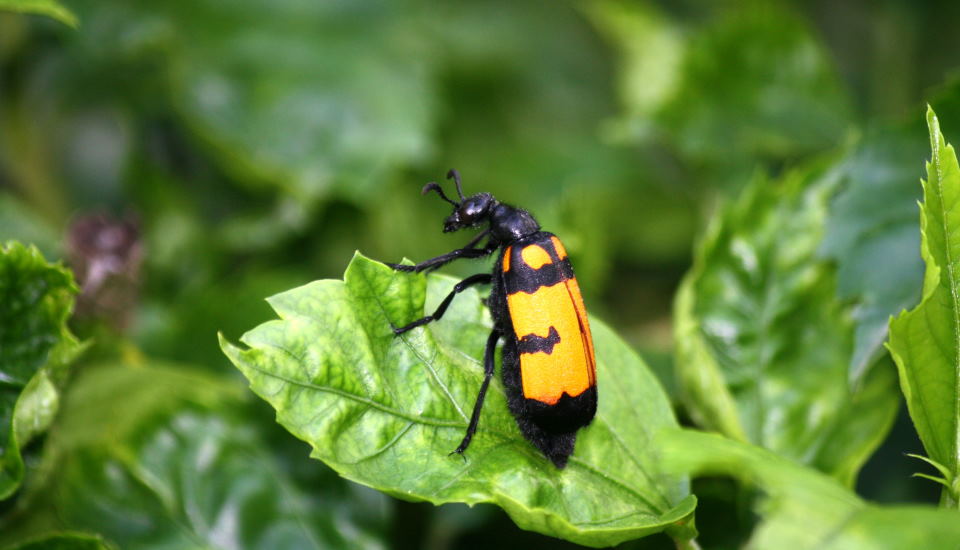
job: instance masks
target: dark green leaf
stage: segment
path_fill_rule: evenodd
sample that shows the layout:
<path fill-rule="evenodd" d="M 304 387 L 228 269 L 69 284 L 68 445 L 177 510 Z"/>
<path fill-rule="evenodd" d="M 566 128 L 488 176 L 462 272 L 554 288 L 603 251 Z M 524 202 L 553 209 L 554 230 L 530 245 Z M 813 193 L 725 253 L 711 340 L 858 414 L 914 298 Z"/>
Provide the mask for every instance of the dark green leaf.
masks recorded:
<path fill-rule="evenodd" d="M 917 303 L 920 297 L 923 273 L 916 227 L 916 202 L 919 197 L 919 159 L 923 158 L 927 147 L 922 136 L 913 132 L 913 125 L 902 127 L 884 127 L 871 130 L 852 152 L 837 168 L 845 186 L 837 195 L 831 206 L 821 253 L 837 263 L 838 297 L 845 300 L 856 299 L 858 303 L 853 313 L 856 324 L 855 341 L 849 372 L 850 384 L 857 385 L 881 352 L 886 335 L 889 316 Z M 884 262 L 884 269 L 877 269 L 878 262 Z M 896 262 L 887 262 L 887 258 L 897 258 Z"/>
<path fill-rule="evenodd" d="M 918 117 L 911 116 L 908 121 L 874 125 L 835 168 L 842 181 L 842 187 L 831 204 L 821 254 L 837 263 L 838 297 L 856 303 L 853 313 L 856 324 L 855 342 L 850 367 L 850 384 L 857 385 L 880 356 L 884 355 L 883 344 L 887 336 L 889 317 L 917 304 L 920 300 L 924 268 L 920 255 L 920 237 L 916 229 L 916 203 L 921 197 L 921 187 L 915 184 L 922 175 L 921 159 L 928 156 L 929 139 L 926 127 Z M 932 102 L 945 121 L 960 123 L 960 81 L 954 81 L 937 91 Z"/>
<path fill-rule="evenodd" d="M 682 71 L 686 44 L 680 25 L 648 3 L 630 3 L 619 0 L 604 0 L 584 4 L 586 11 L 601 33 L 605 35 L 619 51 L 619 70 L 616 74 L 620 100 L 624 110 L 624 127 L 619 129 L 619 134 L 643 135 L 651 130 L 650 124 L 655 113 L 674 98 L 683 75 Z"/>
<path fill-rule="evenodd" d="M 774 548 L 789 548 L 793 550 L 911 550 L 919 548 L 955 548 L 960 546 L 960 522 L 956 522 L 956 512 L 921 506 L 875 506 L 867 503 L 829 477 L 765 450 L 718 436 L 685 430 L 664 430 L 657 439 L 670 470 L 682 474 L 728 475 L 762 490 L 767 495 L 757 510 L 763 520 L 753 533 L 747 548 L 754 550 Z"/>
<path fill-rule="evenodd" d="M 74 28 L 78 25 L 77 17 L 71 11 L 55 0 L 0 0 L 0 11 L 8 11 L 31 14 L 36 14 L 48 16 Z"/>
<path fill-rule="evenodd" d="M 59 386 L 66 375 L 66 367 L 82 348 L 66 326 L 77 290 L 70 272 L 61 266 L 47 263 L 37 249 L 14 242 L 9 242 L 0 249 L 0 325 L 0 499 L 8 497 L 20 486 L 24 473 L 21 450 L 33 437 L 47 429 L 57 411 L 59 403 Z"/>
<path fill-rule="evenodd" d="M 802 19 L 786 10 L 768 6 L 734 10 L 694 32 L 686 51 L 676 92 L 655 118 L 684 156 L 697 163 L 706 163 L 722 169 L 751 170 L 756 160 L 779 160 L 826 149 L 841 142 L 850 118 L 848 99 L 829 57 Z"/>
<path fill-rule="evenodd" d="M 89 0 L 73 3 L 90 30 L 79 37 L 85 64 L 112 64 L 129 59 L 161 64 L 170 78 L 165 91 L 185 122 L 218 155 L 224 167 L 237 179 L 254 184 L 271 183 L 307 204 L 332 188 L 362 194 L 391 168 L 426 155 L 433 108 L 428 80 L 430 67 L 427 55 L 415 55 L 412 51 L 430 52 L 426 32 L 417 32 L 419 21 L 403 4 L 378 1 L 317 3 L 290 1 L 243 0 L 225 5 L 212 0 L 156 2 L 137 0 L 109 6 Z"/>
<path fill-rule="evenodd" d="M 577 448 L 565 470 L 558 470 L 523 438 L 508 410 L 500 382 L 491 385 L 477 432 L 464 461 L 449 454 L 461 440 L 483 375 L 479 360 L 490 323 L 476 291 L 463 292 L 442 321 L 397 339 L 389 328 L 423 315 L 426 294 L 426 278 L 397 272 L 357 254 L 340 281 L 324 279 L 273 297 L 269 301 L 282 319 L 265 323 L 241 338 L 251 348 L 245 351 L 223 340 L 224 351 L 250 381 L 252 389 L 276 408 L 278 421 L 298 437 L 313 445 L 313 456 L 329 464 L 343 476 L 406 499 L 466 503 L 491 502 L 503 507 L 520 527 L 594 546 L 605 546 L 689 523 L 695 503 L 682 476 L 662 476 L 662 463 L 650 440 L 659 429 L 677 425 L 664 393 L 641 360 L 603 324 L 592 320 L 598 363 L 599 411 L 592 425 L 579 433 Z M 446 276 L 430 278 L 430 304 L 436 304 L 455 282 Z"/>
<path fill-rule="evenodd" d="M 851 117 L 847 95 L 828 54 L 800 16 L 783 5 L 743 6 L 718 6 L 695 18 L 672 17 L 648 5 L 613 0 L 591 4 L 590 15 L 620 50 L 623 69 L 619 81 L 623 114 L 613 126 L 615 137 L 626 137 L 656 146 L 666 143 L 673 145 L 688 171 L 682 176 L 695 182 L 740 189 L 760 162 L 779 169 L 783 162 L 828 149 L 842 142 Z"/>
<path fill-rule="evenodd" d="M 0 528 L 6 539 L 21 539 L 52 530 L 68 529 L 95 532 L 122 548 L 227 548 L 271 550 L 281 548 L 381 548 L 383 543 L 377 534 L 384 507 L 380 494 L 354 491 L 332 475 L 294 478 L 299 465 L 283 456 L 291 450 L 266 437 L 265 424 L 251 419 L 244 389 L 232 379 L 199 375 L 189 369 L 157 365 L 136 367 L 105 365 L 86 368 L 68 392 L 60 422 L 51 431 L 43 464 L 50 479 L 31 494 L 36 500 L 20 518 L 15 516 Z M 323 473 L 326 469 L 311 461 L 313 472 Z"/>
<path fill-rule="evenodd" d="M 778 182 L 759 178 L 747 187 L 739 200 L 723 207 L 696 253 L 695 264 L 678 294 L 676 310 L 677 366 L 689 409 L 699 423 L 738 439 L 749 441 L 814 466 L 851 485 L 859 468 L 884 437 L 896 414 L 897 394 L 892 369 L 880 370 L 853 392 L 847 385 L 847 368 L 852 347 L 853 327 L 847 307 L 836 299 L 835 269 L 827 262 L 817 258 L 828 202 L 837 182 L 834 173 L 814 170 L 806 174 L 793 173 Z"/>
<path fill-rule="evenodd" d="M 106 544 L 100 536 L 80 533 L 59 533 L 44 536 L 8 547 L 4 550 L 112 550 L 112 546 Z"/>
<path fill-rule="evenodd" d="M 901 384 L 913 422 L 930 458 L 946 468 L 951 473 L 950 484 L 958 478 L 960 440 L 960 366 L 957 359 L 960 354 L 960 271 L 960 245 L 954 237 L 960 226 L 960 212 L 956 207 L 960 197 L 960 170 L 954 148 L 946 143 L 936 116 L 931 108 L 927 113 L 932 153 L 931 161 L 927 163 L 927 180 L 923 182 L 924 201 L 921 206 L 921 254 L 927 266 L 921 303 L 911 311 L 902 313 L 890 323 L 889 349 L 899 369 Z M 946 491 L 945 503 L 954 507 L 960 504 L 957 492 Z"/>

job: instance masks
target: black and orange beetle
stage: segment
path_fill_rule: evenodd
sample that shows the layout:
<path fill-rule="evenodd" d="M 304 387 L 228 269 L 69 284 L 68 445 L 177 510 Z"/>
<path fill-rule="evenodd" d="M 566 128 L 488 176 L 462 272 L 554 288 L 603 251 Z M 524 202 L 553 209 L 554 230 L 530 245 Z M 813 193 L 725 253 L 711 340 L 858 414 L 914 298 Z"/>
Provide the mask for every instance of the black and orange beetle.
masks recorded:
<path fill-rule="evenodd" d="M 446 177 L 454 179 L 460 202 L 450 200 L 436 182 L 424 185 L 422 193 L 436 192 L 455 209 L 444 221 L 444 233 L 476 227 L 487 221 L 489 225 L 464 247 L 414 265 L 387 264 L 395 270 L 413 272 L 429 272 L 459 258 L 481 258 L 500 250 L 493 272 L 477 274 L 460 281 L 433 313 L 394 330 L 397 335 L 441 318 L 456 295 L 472 285 L 492 284 L 488 302 L 495 325 L 486 343 L 484 358 L 484 376 L 465 436 L 454 452 L 461 454 L 467 449 L 476 430 L 485 395 L 495 370 L 494 353 L 499 339 L 505 340 L 502 351 L 502 377 L 511 411 L 523 435 L 559 468 L 563 468 L 573 451 L 577 430 L 589 424 L 594 417 L 597 405 L 594 350 L 589 325 L 580 290 L 565 249 L 557 237 L 542 230 L 530 212 L 500 202 L 488 193 L 479 193 L 467 198 L 463 196 L 459 174 L 451 169 Z"/>

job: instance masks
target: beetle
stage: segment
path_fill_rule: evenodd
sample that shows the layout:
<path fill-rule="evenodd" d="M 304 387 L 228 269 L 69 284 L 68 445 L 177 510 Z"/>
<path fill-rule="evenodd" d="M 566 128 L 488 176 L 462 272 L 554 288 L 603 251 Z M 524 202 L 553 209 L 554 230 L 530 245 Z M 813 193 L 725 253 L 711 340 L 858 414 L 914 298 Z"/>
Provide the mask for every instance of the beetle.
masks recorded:
<path fill-rule="evenodd" d="M 455 181 L 459 202 L 447 198 L 438 182 L 426 183 L 421 194 L 435 192 L 455 209 L 444 221 L 443 231 L 447 233 L 469 228 L 486 227 L 463 247 L 414 265 L 387 263 L 394 270 L 406 272 L 429 272 L 457 259 L 486 257 L 500 250 L 492 273 L 479 273 L 459 281 L 433 313 L 392 330 L 399 335 L 441 318 L 457 294 L 474 285 L 492 285 L 487 302 L 495 325 L 487 340 L 484 355 L 484 376 L 464 438 L 452 453 L 463 455 L 475 434 L 487 389 L 495 371 L 495 351 L 499 341 L 503 339 L 501 375 L 510 410 L 524 436 L 559 468 L 564 468 L 575 447 L 576 431 L 592 422 L 597 408 L 597 393 L 593 342 L 581 293 L 567 254 L 560 240 L 551 233 L 542 231 L 536 219 L 527 211 L 498 201 L 492 194 L 483 192 L 464 198 L 459 173 L 451 168 L 446 177 Z"/>

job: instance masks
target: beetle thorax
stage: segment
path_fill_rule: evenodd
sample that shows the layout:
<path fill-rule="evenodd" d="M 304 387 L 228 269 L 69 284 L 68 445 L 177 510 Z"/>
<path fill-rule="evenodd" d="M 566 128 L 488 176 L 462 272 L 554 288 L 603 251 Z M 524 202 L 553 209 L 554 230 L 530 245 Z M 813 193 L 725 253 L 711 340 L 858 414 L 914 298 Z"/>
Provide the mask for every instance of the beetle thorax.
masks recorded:
<path fill-rule="evenodd" d="M 504 243 L 514 241 L 533 234 L 540 230 L 539 224 L 531 214 L 524 210 L 500 203 L 493 210 L 490 216 L 491 232 L 497 240 Z"/>

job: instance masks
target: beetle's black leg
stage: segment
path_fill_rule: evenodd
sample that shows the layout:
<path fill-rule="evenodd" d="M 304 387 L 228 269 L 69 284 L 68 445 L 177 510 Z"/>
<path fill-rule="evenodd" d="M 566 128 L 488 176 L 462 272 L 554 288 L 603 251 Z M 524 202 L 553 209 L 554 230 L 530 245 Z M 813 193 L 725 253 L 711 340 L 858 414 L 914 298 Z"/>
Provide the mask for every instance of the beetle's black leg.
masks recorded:
<path fill-rule="evenodd" d="M 434 270 L 454 260 L 461 258 L 477 258 L 489 255 L 499 246 L 494 243 L 489 241 L 483 248 L 477 249 L 476 247 L 479 242 L 489 234 L 489 229 L 483 231 L 468 242 L 463 248 L 454 250 L 448 253 L 419 263 L 415 265 L 409 265 L 390 263 L 384 263 L 396 271 L 413 272 L 421 272 Z"/>
<path fill-rule="evenodd" d="M 467 278 L 461 281 L 455 286 L 453 290 L 441 303 L 434 313 L 412 322 L 404 327 L 394 328 L 394 334 L 399 335 L 410 330 L 441 318 L 456 295 L 471 286 L 479 284 L 489 284 L 492 279 L 492 275 L 487 273 L 480 273 Z"/>
<path fill-rule="evenodd" d="M 497 328 L 494 328 L 489 337 L 486 345 L 484 357 L 484 377 L 471 417 L 465 436 L 457 448 L 449 454 L 456 453 L 462 455 L 468 447 L 477 428 L 480 414 L 487 390 L 495 371 L 495 362 L 494 355 L 497 343 L 501 336 L 501 334 Z"/>

